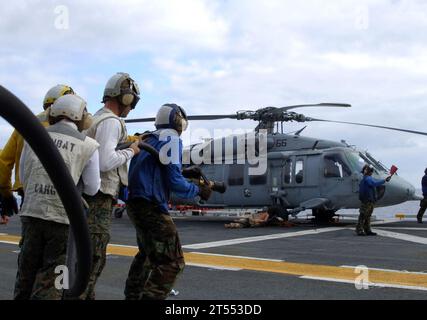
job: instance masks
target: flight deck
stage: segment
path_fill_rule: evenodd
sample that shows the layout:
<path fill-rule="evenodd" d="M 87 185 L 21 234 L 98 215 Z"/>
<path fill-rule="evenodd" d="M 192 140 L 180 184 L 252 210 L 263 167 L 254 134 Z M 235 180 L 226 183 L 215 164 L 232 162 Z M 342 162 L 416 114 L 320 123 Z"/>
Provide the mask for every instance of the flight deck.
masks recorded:
<path fill-rule="evenodd" d="M 373 230 L 379 234 L 375 237 L 355 235 L 354 228 L 355 220 L 343 219 L 333 224 L 321 225 L 305 219 L 298 219 L 289 227 L 270 227 L 235 229 L 225 229 L 224 224 L 231 220 L 225 218 L 207 219 L 183 216 L 174 218 L 178 229 L 185 254 L 186 267 L 175 288 L 179 295 L 170 296 L 170 300 L 244 300 L 335 299 L 427 299 L 427 224 L 417 224 L 415 220 L 386 219 L 373 222 Z M 111 239 L 108 251 L 107 265 L 96 287 L 97 299 L 107 299 L 122 300 L 126 277 L 133 257 L 137 251 L 134 228 L 125 213 L 121 219 L 113 218 Z M 14 216 L 9 225 L 0 227 L 0 300 L 12 299 L 17 266 L 18 244 L 20 237 L 20 217 Z"/>

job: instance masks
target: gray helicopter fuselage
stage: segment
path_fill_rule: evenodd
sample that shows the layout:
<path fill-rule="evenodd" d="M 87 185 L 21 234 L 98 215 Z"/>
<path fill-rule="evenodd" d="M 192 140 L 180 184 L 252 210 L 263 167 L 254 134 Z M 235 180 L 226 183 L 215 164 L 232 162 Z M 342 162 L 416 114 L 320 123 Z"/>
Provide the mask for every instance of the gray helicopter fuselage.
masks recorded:
<path fill-rule="evenodd" d="M 269 134 L 267 141 L 267 171 L 262 175 L 249 175 L 249 163 L 240 164 L 236 163 L 231 164 L 221 163 L 201 165 L 202 170 L 210 180 L 223 181 L 227 184 L 227 191 L 223 194 L 215 193 L 203 206 L 212 207 L 241 208 L 252 207 L 269 207 L 277 205 L 287 209 L 300 208 L 301 210 L 318 208 L 333 211 L 349 208 L 359 208 L 360 204 L 358 193 L 360 180 L 362 179 L 361 168 L 366 163 L 372 164 L 376 170 L 372 176 L 376 179 L 385 179 L 388 175 L 388 169 L 369 154 L 358 150 L 342 142 L 323 140 L 296 135 L 276 134 Z M 385 186 L 377 188 L 378 206 L 388 206 L 415 199 L 415 188 L 396 174 Z M 238 154 L 233 154 L 236 159 Z"/>

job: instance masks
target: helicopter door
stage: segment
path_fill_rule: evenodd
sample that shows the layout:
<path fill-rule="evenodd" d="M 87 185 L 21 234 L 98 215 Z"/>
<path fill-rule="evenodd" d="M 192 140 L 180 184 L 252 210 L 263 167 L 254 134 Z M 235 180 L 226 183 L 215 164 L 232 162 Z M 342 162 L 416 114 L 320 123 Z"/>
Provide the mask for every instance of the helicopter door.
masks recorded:
<path fill-rule="evenodd" d="M 323 167 L 321 164 L 321 189 L 322 197 L 329 198 L 333 203 L 342 204 L 348 196 L 353 194 L 353 190 L 352 173 L 348 164 L 344 157 L 341 153 L 328 153 L 323 155 Z"/>
<path fill-rule="evenodd" d="M 258 207 L 268 205 L 271 201 L 268 184 L 268 170 L 262 175 L 255 175 L 251 176 L 248 174 L 249 166 L 244 164 L 231 164 L 227 166 L 227 192 L 223 194 L 224 202 L 229 206 L 239 207 L 246 206 Z"/>
<path fill-rule="evenodd" d="M 244 191 L 244 201 L 246 205 L 253 206 L 262 206 L 267 205 L 271 203 L 270 189 L 268 183 L 268 178 L 269 170 L 267 169 L 264 174 L 260 175 L 249 175 L 249 170 L 250 166 L 245 166 L 245 175 L 246 179 L 244 188 L 243 193 Z"/>
<path fill-rule="evenodd" d="M 245 164 L 231 164 L 226 166 L 226 174 L 227 192 L 223 194 L 224 199 L 224 203 L 225 203 L 229 206 L 243 206 L 242 198 L 246 199 L 243 193 L 245 181 L 244 173 L 245 173 Z"/>
<path fill-rule="evenodd" d="M 297 207 L 301 201 L 300 197 L 301 193 L 301 187 L 305 185 L 305 162 L 303 157 L 297 157 L 293 156 L 288 158 L 284 161 L 284 164 L 282 172 L 282 188 L 286 193 L 286 200 L 289 206 L 293 207 Z"/>
<path fill-rule="evenodd" d="M 317 171 L 320 155 L 305 155 L 303 156 L 298 156 L 290 157 L 284 161 L 282 173 L 282 188 L 286 193 L 286 199 L 291 207 L 297 207 L 301 203 L 308 200 L 319 197 L 318 184 L 318 171 Z"/>

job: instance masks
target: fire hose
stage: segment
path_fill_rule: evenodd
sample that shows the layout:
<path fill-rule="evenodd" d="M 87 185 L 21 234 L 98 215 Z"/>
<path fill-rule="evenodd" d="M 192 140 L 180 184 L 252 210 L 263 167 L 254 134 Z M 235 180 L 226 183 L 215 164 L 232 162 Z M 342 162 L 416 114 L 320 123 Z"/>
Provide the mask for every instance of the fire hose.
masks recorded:
<path fill-rule="evenodd" d="M 205 176 L 201 169 L 197 166 L 193 166 L 182 169 L 182 173 L 185 178 L 196 180 L 198 184 L 208 186 L 212 191 L 217 192 L 222 194 L 226 192 L 226 186 L 223 182 L 211 181 Z M 139 148 L 147 152 L 161 165 L 163 165 L 160 159 L 159 152 L 152 146 L 142 141 L 137 144 Z M 116 147 L 116 150 L 122 150 L 129 147 L 133 142 L 128 142 L 120 144 Z"/>

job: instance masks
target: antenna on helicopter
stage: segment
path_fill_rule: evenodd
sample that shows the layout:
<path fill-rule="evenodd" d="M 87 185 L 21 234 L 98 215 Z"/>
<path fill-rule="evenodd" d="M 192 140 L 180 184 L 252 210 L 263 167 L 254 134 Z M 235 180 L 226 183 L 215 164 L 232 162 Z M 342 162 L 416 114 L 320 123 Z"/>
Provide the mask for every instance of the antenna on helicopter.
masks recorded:
<path fill-rule="evenodd" d="M 294 135 L 297 136 L 299 136 L 302 132 L 304 130 L 308 127 L 306 126 L 304 126 L 304 127 L 296 132 L 295 133 Z"/>

